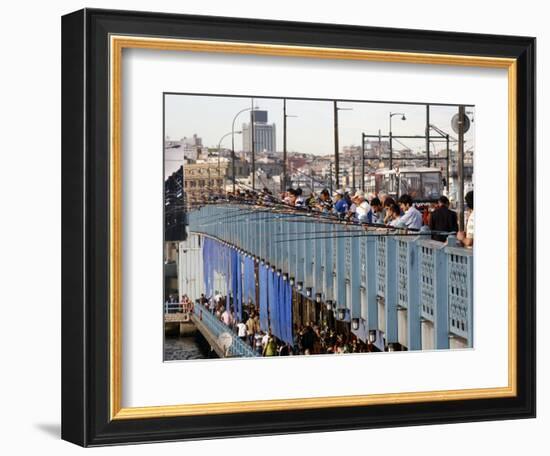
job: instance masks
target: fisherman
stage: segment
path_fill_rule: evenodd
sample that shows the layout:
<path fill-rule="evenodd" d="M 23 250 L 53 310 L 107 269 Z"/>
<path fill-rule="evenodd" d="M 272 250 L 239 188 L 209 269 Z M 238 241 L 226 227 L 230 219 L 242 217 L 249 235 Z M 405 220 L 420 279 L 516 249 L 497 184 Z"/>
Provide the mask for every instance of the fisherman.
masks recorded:
<path fill-rule="evenodd" d="M 384 222 L 382 209 L 382 205 L 378 197 L 373 197 L 370 202 L 370 210 L 367 216 L 367 223 L 376 224 L 383 224 Z"/>
<path fill-rule="evenodd" d="M 406 228 L 410 229 L 419 230 L 422 226 L 422 215 L 420 211 L 414 207 L 412 198 L 409 194 L 404 194 L 400 196 L 398 201 L 403 214 L 401 218 L 401 222 Z"/>
<path fill-rule="evenodd" d="M 367 194 L 360 192 L 356 192 L 355 199 L 356 209 L 355 213 L 357 221 L 361 223 L 367 223 L 368 219 L 368 215 L 371 209 L 370 205 L 366 199 Z"/>
<path fill-rule="evenodd" d="M 329 213 L 332 211 L 333 205 L 328 189 L 324 188 L 321 192 L 317 201 L 317 209 L 318 209 L 324 213 Z"/>
<path fill-rule="evenodd" d="M 305 199 L 303 196 L 303 192 L 301 188 L 300 187 L 295 190 L 296 197 L 294 205 L 297 207 L 304 207 L 305 205 Z"/>
<path fill-rule="evenodd" d="M 388 217 L 386 224 L 388 224 L 391 226 L 399 228 L 400 227 L 404 227 L 404 225 L 401 221 L 401 210 L 398 204 L 394 203 L 388 209 L 387 207 Z"/>
<path fill-rule="evenodd" d="M 449 201 L 447 197 L 443 195 L 439 197 L 437 207 L 431 214 L 429 224 L 430 230 L 435 231 L 458 232 L 457 213 L 449 209 Z M 446 242 L 447 238 L 447 235 L 441 234 L 432 234 L 431 239 L 442 242 Z"/>
<path fill-rule="evenodd" d="M 337 191 L 334 196 L 335 200 L 334 209 L 335 213 L 341 218 L 344 218 L 345 214 L 347 213 L 349 209 L 349 205 L 345 197 L 345 192 L 341 189 L 337 190 Z"/>

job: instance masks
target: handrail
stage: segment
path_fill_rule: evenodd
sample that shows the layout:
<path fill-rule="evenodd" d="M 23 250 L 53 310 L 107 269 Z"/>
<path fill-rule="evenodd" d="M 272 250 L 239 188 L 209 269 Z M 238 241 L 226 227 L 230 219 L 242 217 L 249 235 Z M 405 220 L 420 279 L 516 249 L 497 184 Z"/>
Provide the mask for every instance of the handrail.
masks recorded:
<path fill-rule="evenodd" d="M 192 311 L 193 305 L 194 304 L 190 303 L 185 304 L 181 302 L 177 302 L 173 303 L 167 301 L 164 305 L 164 312 L 165 314 L 172 313 L 187 313 Z"/>
<path fill-rule="evenodd" d="M 297 292 L 311 299 L 319 295 L 324 303 L 331 302 L 345 321 L 358 320 L 368 336 L 368 330 L 382 330 L 387 343 L 400 342 L 412 350 L 432 346 L 422 339 L 422 325 L 428 323 L 434 327 L 434 348 L 449 348 L 451 338 L 459 338 L 465 342 L 462 346 L 473 347 L 473 249 L 457 247 L 455 237 L 450 235 L 448 244 L 432 240 L 422 232 L 410 233 L 348 225 L 338 220 L 323 219 L 323 229 L 318 229 L 319 224 L 306 217 L 295 219 L 284 217 L 279 213 L 262 210 L 259 217 L 247 205 L 245 217 L 237 216 L 241 210 L 237 205 L 228 206 L 211 204 L 189 213 L 189 232 L 219 241 L 221 248 L 236 249 L 240 255 L 250 255 L 261 265 L 266 265 L 294 280 Z M 399 312 L 407 312 L 406 329 L 398 316 Z M 262 223 L 255 223 L 259 218 Z"/>
<path fill-rule="evenodd" d="M 259 355 L 247 344 L 237 337 L 233 330 L 221 321 L 208 309 L 203 304 L 196 302 L 193 308 L 193 312 L 200 322 L 204 324 L 214 338 L 219 338 L 224 333 L 229 333 L 232 337 L 231 345 L 226 349 L 226 356 L 235 357 L 255 357 Z"/>

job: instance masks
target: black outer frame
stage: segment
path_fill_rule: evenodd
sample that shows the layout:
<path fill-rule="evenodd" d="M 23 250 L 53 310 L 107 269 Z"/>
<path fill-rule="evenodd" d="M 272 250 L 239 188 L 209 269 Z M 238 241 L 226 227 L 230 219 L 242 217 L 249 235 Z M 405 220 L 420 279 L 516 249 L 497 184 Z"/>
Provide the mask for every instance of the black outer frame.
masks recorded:
<path fill-rule="evenodd" d="M 230 18 L 122 11 L 84 9 L 62 17 L 62 438 L 81 446 L 93 446 L 129 443 L 341 430 L 535 417 L 535 145 L 535 38 L 488 35 Z M 513 398 L 487 399 L 328 408 L 324 409 L 237 413 L 188 417 L 118 420 L 109 420 L 109 97 L 109 57 L 108 38 L 109 34 L 117 34 L 279 44 L 517 58 L 517 217 L 524 222 L 517 224 L 517 387 L 518 395 Z"/>

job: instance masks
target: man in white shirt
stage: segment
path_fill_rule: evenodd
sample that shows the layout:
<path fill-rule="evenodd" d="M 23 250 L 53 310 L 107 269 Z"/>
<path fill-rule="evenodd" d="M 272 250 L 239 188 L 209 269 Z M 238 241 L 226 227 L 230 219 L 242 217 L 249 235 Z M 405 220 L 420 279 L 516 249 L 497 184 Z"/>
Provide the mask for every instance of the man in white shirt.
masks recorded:
<path fill-rule="evenodd" d="M 406 228 L 410 229 L 419 230 L 422 226 L 422 214 L 413 206 L 413 202 L 411 196 L 406 194 L 400 196 L 399 200 L 399 204 L 402 211 L 403 211 L 403 215 L 400 219 L 399 224 L 406 226 Z"/>
<path fill-rule="evenodd" d="M 358 192 L 355 196 L 356 212 L 356 216 L 358 221 L 362 223 L 366 223 L 367 221 L 368 214 L 371 208 L 366 198 L 366 194 Z"/>
<path fill-rule="evenodd" d="M 457 232 L 457 239 L 461 242 L 463 246 L 471 248 L 472 246 L 473 248 L 474 240 L 474 195 L 472 190 L 465 195 L 465 199 L 467 206 L 471 209 L 466 225 L 466 232 Z"/>
<path fill-rule="evenodd" d="M 245 341 L 247 336 L 247 328 L 245 323 L 241 321 L 236 325 L 237 327 L 238 336 L 241 340 Z"/>

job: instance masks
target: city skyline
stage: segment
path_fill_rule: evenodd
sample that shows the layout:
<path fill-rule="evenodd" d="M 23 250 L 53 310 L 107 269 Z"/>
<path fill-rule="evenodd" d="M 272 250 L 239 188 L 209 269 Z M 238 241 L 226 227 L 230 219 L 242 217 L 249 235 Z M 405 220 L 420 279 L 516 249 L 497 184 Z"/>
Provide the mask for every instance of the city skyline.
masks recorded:
<path fill-rule="evenodd" d="M 165 99 L 165 137 L 178 141 L 195 133 L 202 138 L 204 147 L 216 148 L 224 135 L 231 132 L 232 122 L 236 113 L 252 106 L 252 97 L 245 97 L 175 94 L 166 94 Z M 392 134 L 397 135 L 425 135 L 426 111 L 425 105 L 365 101 L 357 102 L 339 101 L 339 151 L 344 147 L 361 144 L 361 133 L 378 134 L 379 129 L 382 135 L 387 135 L 389 130 L 389 112 L 405 113 L 406 121 L 401 120 L 401 116 L 394 116 L 392 122 Z M 291 99 L 287 101 L 287 151 L 318 155 L 334 154 L 334 111 L 333 102 L 328 100 Z M 276 136 L 277 152 L 283 151 L 283 100 L 279 98 L 254 98 L 254 104 L 256 108 L 268 111 L 269 121 L 277 126 Z M 451 118 L 458 110 L 457 106 L 430 105 L 430 123 L 456 137 L 451 127 Z M 425 140 L 421 138 L 396 141 L 395 150 L 407 147 L 414 151 L 422 151 L 425 147 Z M 238 115 L 235 121 L 235 131 L 241 131 L 244 124 L 250 123 L 250 113 L 245 111 Z M 474 146 L 474 127 L 465 134 L 466 149 Z M 235 135 L 235 151 L 243 151 L 243 141 L 240 135 Z M 231 134 L 221 142 L 221 148 L 231 148 Z M 471 118 L 475 118 L 473 107 L 467 107 Z"/>

